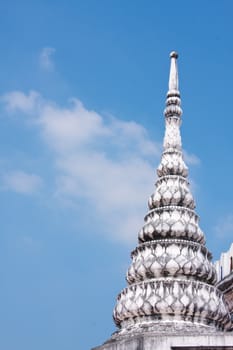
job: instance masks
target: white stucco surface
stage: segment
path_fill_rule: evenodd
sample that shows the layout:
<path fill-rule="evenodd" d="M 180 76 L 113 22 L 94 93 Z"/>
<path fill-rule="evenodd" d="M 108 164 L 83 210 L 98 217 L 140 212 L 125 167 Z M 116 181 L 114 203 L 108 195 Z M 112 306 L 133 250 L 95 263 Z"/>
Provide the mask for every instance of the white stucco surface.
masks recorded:
<path fill-rule="evenodd" d="M 231 257 L 233 261 L 233 243 L 232 243 L 229 250 L 227 252 L 223 252 L 221 255 L 219 260 L 215 262 L 215 266 L 217 271 L 217 275 L 218 281 L 219 281 L 228 275 L 233 271 L 231 268 L 232 266 L 233 268 L 233 262 L 231 266 Z"/>

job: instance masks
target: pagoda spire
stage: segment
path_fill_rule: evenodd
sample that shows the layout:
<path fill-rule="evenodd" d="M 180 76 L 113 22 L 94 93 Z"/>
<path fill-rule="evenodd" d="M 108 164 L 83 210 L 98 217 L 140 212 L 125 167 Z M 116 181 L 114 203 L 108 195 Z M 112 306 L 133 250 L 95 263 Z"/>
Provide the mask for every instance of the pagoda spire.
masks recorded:
<path fill-rule="evenodd" d="M 123 332 L 147 326 L 159 333 L 162 325 L 169 332 L 173 331 L 177 321 L 181 326 L 181 332 L 189 327 L 196 329 L 227 329 L 230 320 L 229 314 L 220 291 L 215 287 L 216 279 L 216 271 L 211 261 L 212 257 L 205 245 L 205 237 L 199 226 L 199 219 L 195 211 L 195 203 L 189 187 L 188 176 L 188 169 L 183 159 L 181 137 L 180 132 L 182 109 L 178 84 L 177 53 L 173 51 L 170 55 L 170 71 L 166 107 L 164 112 L 165 120 L 165 131 L 161 161 L 157 169 L 158 178 L 155 185 L 155 190 L 148 200 L 149 211 L 145 217 L 145 223 L 138 235 L 138 245 L 131 255 L 132 261 L 127 273 L 128 286 L 119 294 L 114 312 L 114 319 L 116 324 Z"/>

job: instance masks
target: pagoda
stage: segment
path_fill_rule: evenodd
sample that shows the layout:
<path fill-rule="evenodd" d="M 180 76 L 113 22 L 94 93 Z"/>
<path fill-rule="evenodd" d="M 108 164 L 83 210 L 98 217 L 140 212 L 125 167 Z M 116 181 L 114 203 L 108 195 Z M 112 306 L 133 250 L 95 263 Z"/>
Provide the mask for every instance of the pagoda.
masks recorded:
<path fill-rule="evenodd" d="M 145 217 L 145 223 L 138 235 L 138 246 L 131 254 L 132 262 L 127 272 L 127 287 L 120 292 L 114 309 L 113 318 L 118 329 L 105 344 L 94 349 L 103 350 L 148 350 L 189 349 L 233 349 L 233 333 L 229 331 L 233 327 L 228 307 L 220 290 L 216 285 L 217 278 L 216 269 L 211 261 L 212 257 L 205 245 L 205 237 L 199 225 L 199 219 L 195 211 L 195 203 L 188 183 L 188 170 L 183 157 L 180 131 L 182 111 L 178 80 L 177 59 L 179 55 L 175 52 L 171 52 L 170 72 L 165 112 L 165 132 L 162 157 L 157 170 L 158 177 L 155 186 L 155 191 L 150 197 L 148 203 L 149 210 Z"/>

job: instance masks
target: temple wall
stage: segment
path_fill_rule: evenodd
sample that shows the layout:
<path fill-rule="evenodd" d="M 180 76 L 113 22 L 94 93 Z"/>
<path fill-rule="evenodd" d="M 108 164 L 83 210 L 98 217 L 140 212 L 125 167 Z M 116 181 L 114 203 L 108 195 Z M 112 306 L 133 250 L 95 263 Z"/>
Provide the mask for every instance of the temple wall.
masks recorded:
<path fill-rule="evenodd" d="M 218 281 L 222 280 L 224 278 L 232 272 L 233 272 L 233 243 L 232 243 L 229 250 L 227 252 L 223 252 L 221 255 L 219 260 L 215 262 L 215 266 L 217 271 L 217 275 Z"/>

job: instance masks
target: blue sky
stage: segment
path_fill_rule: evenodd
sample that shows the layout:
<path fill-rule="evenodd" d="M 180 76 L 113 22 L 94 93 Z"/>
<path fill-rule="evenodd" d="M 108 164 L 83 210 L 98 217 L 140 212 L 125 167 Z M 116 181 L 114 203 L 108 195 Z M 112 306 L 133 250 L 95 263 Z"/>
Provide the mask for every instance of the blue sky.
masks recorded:
<path fill-rule="evenodd" d="M 126 285 L 125 273 L 130 261 L 130 253 L 137 243 L 137 234 L 143 223 L 143 218 L 147 211 L 147 199 L 154 189 L 155 170 L 159 162 L 164 130 L 163 112 L 168 80 L 170 51 L 177 50 L 180 56 L 178 62 L 183 111 L 182 138 L 201 226 L 206 235 L 208 246 L 216 260 L 222 251 L 227 250 L 233 240 L 233 188 L 232 181 L 233 161 L 232 157 L 233 139 L 232 85 L 233 77 L 233 24 L 232 20 L 233 4 L 231 0 L 193 1 L 71 1 L 9 1 L 0 4 L 0 65 L 1 69 L 0 98 L 0 208 L 1 212 L 0 265 L 1 286 L 0 291 L 0 348 L 5 350 L 70 349 L 87 350 L 105 341 L 115 329 L 112 319 L 112 312 L 117 294 Z"/>

